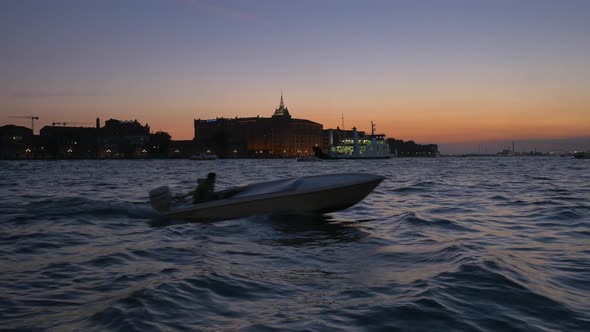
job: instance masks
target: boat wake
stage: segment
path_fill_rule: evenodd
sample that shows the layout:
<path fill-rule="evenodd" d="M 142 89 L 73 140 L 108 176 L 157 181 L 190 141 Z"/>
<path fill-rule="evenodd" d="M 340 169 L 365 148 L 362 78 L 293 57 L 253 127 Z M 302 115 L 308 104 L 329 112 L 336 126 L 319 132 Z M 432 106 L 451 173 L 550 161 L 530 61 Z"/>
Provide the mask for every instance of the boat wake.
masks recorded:
<path fill-rule="evenodd" d="M 53 221 L 66 220 L 70 222 L 73 220 L 85 220 L 81 217 L 88 217 L 87 220 L 98 219 L 106 217 L 127 218 L 152 218 L 158 214 L 143 203 L 137 202 L 112 201 L 98 200 L 80 197 L 64 197 L 55 199 L 41 199 L 29 202 L 13 208 L 0 208 L 3 212 L 2 221 L 6 222 L 31 223 L 48 219 Z"/>

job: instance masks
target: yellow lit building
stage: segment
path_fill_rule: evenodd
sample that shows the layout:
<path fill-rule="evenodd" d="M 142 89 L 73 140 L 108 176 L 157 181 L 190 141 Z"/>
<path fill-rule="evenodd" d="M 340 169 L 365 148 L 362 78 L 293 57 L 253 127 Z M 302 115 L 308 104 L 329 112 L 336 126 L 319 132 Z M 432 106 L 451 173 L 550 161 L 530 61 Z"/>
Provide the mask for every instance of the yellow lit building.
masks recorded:
<path fill-rule="evenodd" d="M 220 118 L 206 120 L 194 119 L 194 126 L 195 133 L 194 140 L 198 151 L 215 154 L 223 158 L 246 157 L 254 158 L 259 157 L 292 157 L 313 155 L 313 147 L 321 145 L 322 125 L 309 120 L 292 118 L 284 104 L 282 94 L 280 104 L 272 116 L 268 118 L 262 117 L 232 118 L 234 119 Z"/>

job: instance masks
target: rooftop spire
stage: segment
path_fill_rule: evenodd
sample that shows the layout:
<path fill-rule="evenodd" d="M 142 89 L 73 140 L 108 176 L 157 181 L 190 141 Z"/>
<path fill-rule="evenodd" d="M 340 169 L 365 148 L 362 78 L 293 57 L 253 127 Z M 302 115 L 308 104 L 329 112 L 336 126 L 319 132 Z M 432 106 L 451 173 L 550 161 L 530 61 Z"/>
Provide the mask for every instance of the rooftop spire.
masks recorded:
<path fill-rule="evenodd" d="M 290 115 L 287 108 L 284 105 L 283 97 L 283 93 L 281 89 L 281 96 L 279 108 L 276 109 L 274 115 L 273 113 L 273 117 L 278 116 L 286 116 L 290 118 Z"/>

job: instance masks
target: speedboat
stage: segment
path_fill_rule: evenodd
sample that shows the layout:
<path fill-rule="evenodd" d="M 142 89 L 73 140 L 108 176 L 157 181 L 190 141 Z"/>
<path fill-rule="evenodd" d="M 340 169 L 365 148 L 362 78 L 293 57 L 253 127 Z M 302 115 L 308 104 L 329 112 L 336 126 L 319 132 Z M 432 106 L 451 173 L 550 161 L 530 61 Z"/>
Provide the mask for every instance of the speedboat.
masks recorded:
<path fill-rule="evenodd" d="M 195 204 L 189 202 L 185 199 L 175 199 L 167 186 L 156 188 L 150 192 L 150 204 L 159 212 L 162 217 L 173 219 L 209 220 L 232 219 L 262 214 L 317 214 L 333 212 L 345 209 L 354 205 L 362 200 L 375 189 L 385 177 L 377 175 L 358 173 L 346 173 L 344 174 L 318 175 L 276 180 L 227 189 L 215 193 L 218 199 Z"/>

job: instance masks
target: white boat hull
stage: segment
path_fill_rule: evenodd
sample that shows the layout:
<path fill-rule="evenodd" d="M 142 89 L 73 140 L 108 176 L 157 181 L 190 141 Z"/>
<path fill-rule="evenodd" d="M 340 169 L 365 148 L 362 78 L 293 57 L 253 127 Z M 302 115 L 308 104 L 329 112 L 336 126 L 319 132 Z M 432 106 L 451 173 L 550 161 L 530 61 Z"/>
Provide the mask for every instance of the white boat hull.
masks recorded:
<path fill-rule="evenodd" d="M 384 178 L 381 176 L 369 174 L 337 174 L 335 175 L 312 176 L 295 179 L 280 180 L 257 184 L 245 187 L 241 193 L 230 198 L 175 207 L 161 213 L 164 217 L 175 219 L 195 219 L 200 220 L 223 219 L 232 219 L 261 214 L 320 213 L 327 213 L 345 209 L 359 202 L 367 196 Z"/>

